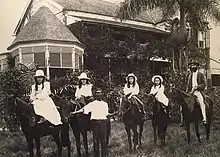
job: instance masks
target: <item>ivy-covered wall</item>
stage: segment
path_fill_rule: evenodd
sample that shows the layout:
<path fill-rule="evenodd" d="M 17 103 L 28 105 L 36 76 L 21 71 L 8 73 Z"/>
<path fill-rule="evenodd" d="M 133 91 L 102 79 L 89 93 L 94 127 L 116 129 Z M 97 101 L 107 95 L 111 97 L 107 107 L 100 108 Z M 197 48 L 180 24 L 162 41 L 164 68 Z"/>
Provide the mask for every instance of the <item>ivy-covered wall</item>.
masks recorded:
<path fill-rule="evenodd" d="M 116 26 L 104 24 L 100 24 L 88 22 L 78 22 L 68 26 L 71 31 L 85 46 L 85 69 L 91 70 L 104 76 L 108 75 L 109 68 L 112 74 L 112 79 L 117 78 L 115 81 L 124 81 L 124 78 L 127 73 L 132 72 L 136 73 L 136 75 L 145 76 L 151 77 L 151 71 L 150 67 L 151 63 L 149 60 L 150 57 L 157 56 L 168 57 L 172 58 L 172 51 L 169 50 L 167 43 L 168 34 L 158 34 L 151 32 Z M 155 66 L 161 66 L 162 69 L 164 66 L 159 64 Z"/>

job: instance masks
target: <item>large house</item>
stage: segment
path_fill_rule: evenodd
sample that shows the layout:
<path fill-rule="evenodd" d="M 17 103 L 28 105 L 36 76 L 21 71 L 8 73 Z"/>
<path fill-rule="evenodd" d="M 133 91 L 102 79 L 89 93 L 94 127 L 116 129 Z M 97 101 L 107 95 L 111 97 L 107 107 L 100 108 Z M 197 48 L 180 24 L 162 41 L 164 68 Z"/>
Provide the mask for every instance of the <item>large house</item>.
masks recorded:
<path fill-rule="evenodd" d="M 138 53 L 140 47 L 147 47 L 153 43 L 164 40 L 170 33 L 157 24 L 161 21 L 161 14 L 156 10 L 150 11 L 146 11 L 134 19 L 120 21 L 122 20 L 115 18 L 117 12 L 118 4 L 100 0 L 29 0 L 29 1 L 14 32 L 15 39 L 12 44 L 8 47 L 8 51 L 11 53 L 15 60 L 15 64 L 19 63 L 30 64 L 35 61 L 41 68 L 45 69 L 48 78 L 64 75 L 66 70 L 72 69 L 75 70 L 87 69 L 100 72 L 103 72 L 104 75 L 109 74 L 125 73 L 134 70 L 134 62 L 130 62 L 129 58 L 133 56 L 134 53 Z M 170 54 L 164 54 L 164 58 L 150 58 L 152 64 L 149 65 L 153 73 L 157 73 L 162 74 L 166 72 L 170 64 Z M 158 51 L 156 50 L 152 49 L 149 51 Z M 142 61 L 144 66 L 145 61 Z"/>

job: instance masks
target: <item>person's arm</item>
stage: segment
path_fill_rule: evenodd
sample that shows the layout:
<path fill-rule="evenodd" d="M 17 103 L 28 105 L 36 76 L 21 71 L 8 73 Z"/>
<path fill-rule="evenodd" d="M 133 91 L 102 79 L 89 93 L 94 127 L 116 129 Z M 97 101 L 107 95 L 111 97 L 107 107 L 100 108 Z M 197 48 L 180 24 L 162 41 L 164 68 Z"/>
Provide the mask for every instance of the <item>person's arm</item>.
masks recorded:
<path fill-rule="evenodd" d="M 155 87 L 152 87 L 150 93 L 152 95 L 154 95 L 156 92 L 154 88 Z"/>
<path fill-rule="evenodd" d="M 36 99 L 35 92 L 36 94 L 35 90 L 35 86 L 33 85 L 32 84 L 31 89 L 30 100 L 31 102 L 35 100 Z"/>
<path fill-rule="evenodd" d="M 75 97 L 78 98 L 79 98 L 79 87 L 77 86 L 76 88 Z"/>
<path fill-rule="evenodd" d="M 201 91 L 203 91 L 205 88 L 207 84 L 206 81 L 205 75 L 201 73 L 198 73 L 199 77 L 201 77 L 201 84 L 198 85 L 196 89 L 196 90 Z"/>
<path fill-rule="evenodd" d="M 91 97 L 93 96 L 92 91 L 93 85 L 91 83 L 89 86 L 89 91 L 88 96 L 92 96 Z"/>
<path fill-rule="evenodd" d="M 47 94 L 50 95 L 51 95 L 51 89 L 50 82 L 45 82 L 45 85 L 47 90 Z"/>
<path fill-rule="evenodd" d="M 189 90 L 190 86 L 189 88 L 190 83 L 190 79 L 191 75 L 190 73 L 187 78 L 187 84 L 186 93 L 187 93 L 191 92 L 189 91 L 190 89 Z"/>
<path fill-rule="evenodd" d="M 164 89 L 165 91 L 164 86 L 165 85 L 161 85 L 161 88 L 160 86 L 159 91 L 160 93 L 164 93 Z"/>
<path fill-rule="evenodd" d="M 140 85 L 136 83 L 133 89 L 132 95 L 138 95 L 140 90 L 139 86 Z"/>

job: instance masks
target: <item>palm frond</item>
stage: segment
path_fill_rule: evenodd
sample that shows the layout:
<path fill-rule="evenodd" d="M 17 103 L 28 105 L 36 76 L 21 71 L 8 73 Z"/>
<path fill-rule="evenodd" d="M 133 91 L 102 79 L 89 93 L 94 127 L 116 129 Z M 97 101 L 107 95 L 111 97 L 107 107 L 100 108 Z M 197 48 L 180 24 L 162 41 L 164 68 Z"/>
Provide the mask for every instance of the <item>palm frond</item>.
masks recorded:
<path fill-rule="evenodd" d="M 117 18 L 122 19 L 120 20 L 124 19 L 128 19 L 133 18 L 140 14 L 143 11 L 148 9 L 152 9 L 156 8 L 159 4 L 164 3 L 165 0 L 125 0 L 124 2 L 120 3 L 120 6 L 117 11 Z"/>

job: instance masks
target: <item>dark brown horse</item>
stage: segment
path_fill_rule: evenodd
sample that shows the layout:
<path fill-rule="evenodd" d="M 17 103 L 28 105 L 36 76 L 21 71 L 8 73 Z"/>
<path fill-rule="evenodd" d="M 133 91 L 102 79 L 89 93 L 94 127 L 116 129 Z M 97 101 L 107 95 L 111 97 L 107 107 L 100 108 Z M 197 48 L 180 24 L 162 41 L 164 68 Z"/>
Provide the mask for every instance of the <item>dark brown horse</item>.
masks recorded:
<path fill-rule="evenodd" d="M 146 103 L 150 109 L 151 112 L 149 116 L 151 118 L 152 122 L 153 131 L 154 135 L 154 143 L 157 144 L 157 139 L 159 138 L 161 142 L 161 146 L 162 148 L 165 144 L 165 140 L 166 132 L 169 120 L 167 113 L 165 113 L 164 108 L 161 106 L 164 105 L 157 100 L 156 100 L 155 96 L 150 94 L 151 95 L 148 95 L 147 101 Z"/>
<path fill-rule="evenodd" d="M 141 147 L 142 143 L 141 143 L 143 128 L 144 123 L 143 116 L 140 112 L 138 106 L 130 103 L 126 97 L 123 97 L 122 103 L 120 107 L 120 111 L 122 114 L 122 119 L 124 123 L 126 132 L 127 132 L 129 148 L 129 152 L 136 151 L 137 149 L 137 148 Z M 133 150 L 132 148 L 131 133 L 131 129 L 133 133 Z M 139 127 L 139 132 L 138 129 L 138 125 Z"/>
<path fill-rule="evenodd" d="M 81 149 L 81 136 L 82 134 L 84 148 L 86 152 L 86 156 L 90 155 L 89 154 L 88 149 L 88 144 L 87 135 L 88 131 L 91 131 L 90 114 L 89 115 L 81 114 L 74 114 L 76 115 L 72 115 L 69 119 L 69 123 L 72 129 L 76 142 L 77 152 L 77 156 L 80 157 L 82 156 Z M 61 89 L 60 94 L 61 95 L 64 97 L 66 97 L 70 103 L 71 104 L 69 108 L 70 110 L 70 112 L 74 112 L 80 110 L 84 105 L 76 101 L 75 98 L 74 94 L 68 94 L 71 93 L 75 93 L 75 89 L 76 90 L 74 86 L 66 85 L 65 88 Z M 108 136 L 107 136 L 109 139 L 110 130 L 111 126 L 110 125 L 110 121 L 108 121 Z M 91 100 L 85 98 L 85 100 L 86 104 L 90 102 Z M 110 140 L 108 139 L 107 139 L 108 141 Z"/>
<path fill-rule="evenodd" d="M 175 97 L 178 101 L 182 108 L 182 111 L 186 129 L 187 131 L 187 135 L 188 143 L 190 143 L 190 124 L 193 122 L 195 125 L 195 129 L 197 138 L 199 142 L 201 142 L 200 138 L 199 127 L 199 122 L 202 121 L 202 115 L 201 111 L 200 106 L 196 97 L 190 94 L 188 94 L 184 92 L 179 89 L 172 89 L 172 93 L 175 94 Z M 212 120 L 213 110 L 213 102 L 210 97 L 206 96 L 203 97 L 205 98 L 206 110 L 207 124 L 204 124 L 204 125 L 206 132 L 206 138 L 207 142 L 209 140 L 210 132 L 210 128 Z"/>
<path fill-rule="evenodd" d="M 30 117 L 33 116 L 33 109 L 31 105 L 30 105 L 25 101 L 17 97 L 16 98 L 12 98 L 12 99 L 11 103 L 15 103 L 15 110 L 16 114 L 19 119 L 21 126 L 23 132 L 26 138 L 28 145 L 30 156 L 30 157 L 34 157 L 33 147 L 34 148 L 33 142 L 35 141 L 36 144 L 37 154 L 38 157 L 41 157 L 40 148 L 40 138 L 44 136 L 50 135 L 53 137 L 58 149 L 57 150 L 57 157 L 61 157 L 62 153 L 62 147 L 67 147 L 68 149 L 68 157 L 70 157 L 70 151 L 69 130 L 69 126 L 66 122 L 62 125 L 57 126 L 53 126 L 47 121 L 41 124 L 37 124 L 31 127 L 29 121 Z M 64 109 L 68 102 L 63 100 L 60 100 L 59 105 L 60 103 L 60 109 L 63 121 L 64 122 L 68 119 L 67 115 L 70 114 L 65 112 L 68 110 L 64 110 Z M 61 133 L 61 137 L 60 139 L 60 135 Z"/>

